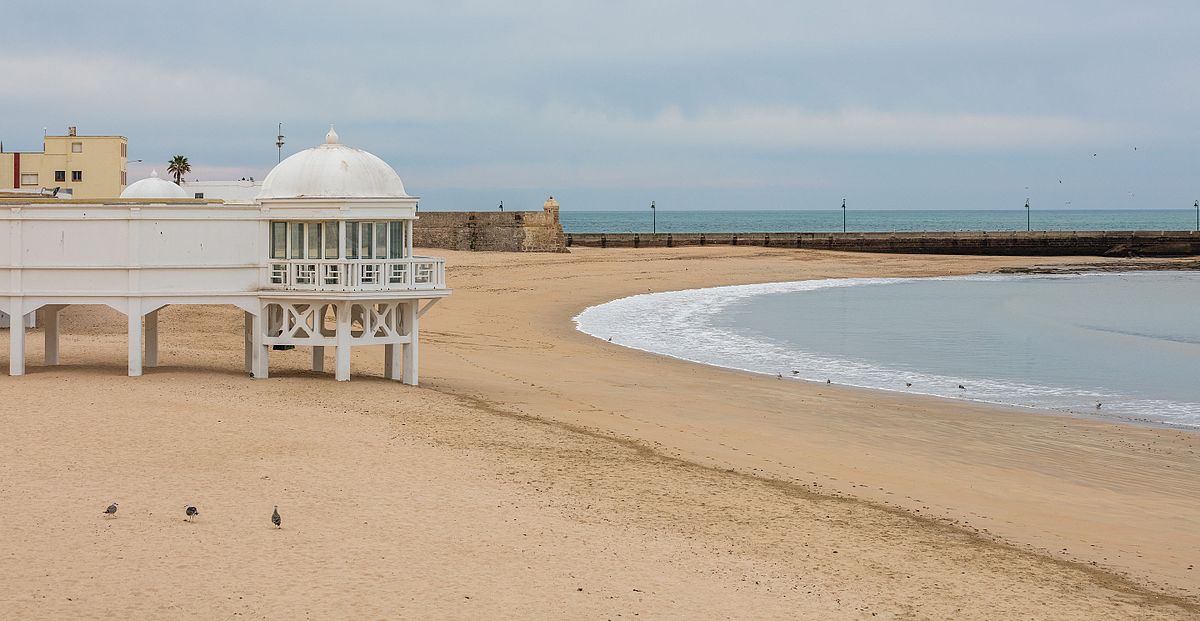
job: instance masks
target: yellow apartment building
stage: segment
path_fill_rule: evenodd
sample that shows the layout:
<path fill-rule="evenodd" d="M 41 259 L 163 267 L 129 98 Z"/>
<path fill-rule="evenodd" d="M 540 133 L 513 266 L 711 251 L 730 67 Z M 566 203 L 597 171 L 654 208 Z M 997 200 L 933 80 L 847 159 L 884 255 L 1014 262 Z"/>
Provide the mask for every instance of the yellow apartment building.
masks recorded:
<path fill-rule="evenodd" d="M 113 198 L 119 196 L 127 183 L 127 138 L 123 136 L 94 136 L 78 135 L 75 127 L 70 127 L 66 136 L 45 136 L 42 152 L 0 152 L 0 189 L 37 190 L 41 188 L 71 190 L 73 198 Z"/>

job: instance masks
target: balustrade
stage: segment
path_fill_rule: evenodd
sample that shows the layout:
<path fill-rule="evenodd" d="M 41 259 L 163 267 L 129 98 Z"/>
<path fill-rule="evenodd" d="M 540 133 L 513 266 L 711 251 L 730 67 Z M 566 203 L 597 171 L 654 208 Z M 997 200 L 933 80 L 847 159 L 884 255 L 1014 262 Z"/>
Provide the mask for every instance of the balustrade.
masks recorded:
<path fill-rule="evenodd" d="M 438 289 L 445 287 L 445 265 L 443 259 L 432 257 L 413 257 L 404 259 L 351 259 L 321 260 L 313 259 L 273 260 L 268 264 L 267 289 L 330 291 L 384 291 Z"/>

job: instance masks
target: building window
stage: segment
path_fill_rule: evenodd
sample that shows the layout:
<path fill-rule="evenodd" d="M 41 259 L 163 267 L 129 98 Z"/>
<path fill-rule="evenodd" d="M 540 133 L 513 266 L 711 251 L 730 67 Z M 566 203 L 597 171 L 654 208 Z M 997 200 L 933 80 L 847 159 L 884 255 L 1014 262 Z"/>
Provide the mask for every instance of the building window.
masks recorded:
<path fill-rule="evenodd" d="M 271 247 L 271 258 L 280 259 L 286 258 L 286 222 L 271 222 L 271 237 L 270 241 Z"/>
<path fill-rule="evenodd" d="M 127 157 L 127 144 L 125 143 L 121 143 L 120 156 L 123 158 Z"/>
<path fill-rule="evenodd" d="M 324 259 L 338 259 L 339 250 L 338 229 L 340 223 L 335 222 L 324 222 Z"/>
<path fill-rule="evenodd" d="M 194 196 L 195 199 L 204 199 L 204 193 L 195 193 Z"/>
<path fill-rule="evenodd" d="M 121 171 L 120 176 L 120 184 L 123 186 L 127 185 L 127 171 Z"/>
<path fill-rule="evenodd" d="M 20 176 L 20 181 L 21 185 L 38 185 L 38 173 L 22 173 Z"/>
<path fill-rule="evenodd" d="M 389 224 L 389 250 L 388 257 L 394 259 L 403 258 L 404 224 L 402 221 L 391 221 Z"/>
<path fill-rule="evenodd" d="M 83 174 L 82 171 L 71 171 L 71 180 L 74 182 L 81 182 L 83 178 Z"/>
<path fill-rule="evenodd" d="M 71 147 L 71 153 L 82 153 L 83 149 L 83 142 L 72 142 Z"/>
<path fill-rule="evenodd" d="M 270 225 L 270 237 L 271 259 L 298 259 L 321 260 L 323 254 L 325 259 L 338 259 L 338 222 L 291 222 L 273 221 Z"/>
<path fill-rule="evenodd" d="M 65 182 L 66 178 L 66 171 L 55 171 L 54 176 L 54 180 L 57 182 Z"/>

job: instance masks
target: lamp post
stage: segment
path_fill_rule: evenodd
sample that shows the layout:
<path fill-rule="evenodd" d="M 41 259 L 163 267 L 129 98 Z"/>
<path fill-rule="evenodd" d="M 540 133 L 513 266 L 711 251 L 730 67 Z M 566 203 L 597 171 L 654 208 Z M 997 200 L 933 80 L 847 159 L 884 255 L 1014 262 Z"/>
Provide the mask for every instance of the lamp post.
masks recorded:
<path fill-rule="evenodd" d="M 1031 232 L 1031 219 L 1030 212 L 1031 208 L 1030 205 L 1029 198 L 1027 198 L 1024 206 L 1027 212 L 1027 232 Z"/>
<path fill-rule="evenodd" d="M 1197 231 L 1200 232 L 1200 200 L 1196 200 L 1194 204 L 1197 213 L 1196 228 Z"/>
<path fill-rule="evenodd" d="M 841 207 L 843 211 L 843 233 L 847 232 L 847 228 L 846 211 L 847 207 L 846 203 L 846 199 L 844 197 L 843 202 Z"/>
<path fill-rule="evenodd" d="M 653 200 L 650 207 L 652 211 L 652 234 L 656 234 L 656 208 L 655 203 Z"/>

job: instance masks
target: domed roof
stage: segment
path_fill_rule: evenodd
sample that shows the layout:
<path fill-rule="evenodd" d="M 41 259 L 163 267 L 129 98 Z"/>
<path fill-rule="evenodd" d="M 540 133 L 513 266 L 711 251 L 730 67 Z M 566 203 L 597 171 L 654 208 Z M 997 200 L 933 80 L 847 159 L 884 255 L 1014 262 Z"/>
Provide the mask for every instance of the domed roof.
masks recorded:
<path fill-rule="evenodd" d="M 120 194 L 120 198 L 147 199 L 153 199 L 157 198 L 166 199 L 191 198 L 187 192 L 178 185 L 168 180 L 160 178 L 156 170 L 152 170 L 151 176 L 133 183 L 126 187 Z"/>
<path fill-rule="evenodd" d="M 311 198 L 385 198 L 408 197 L 399 176 L 389 165 L 371 153 L 349 147 L 338 142 L 338 136 L 331 126 L 324 144 L 297 153 L 279 163 L 264 179 L 258 199 Z"/>

